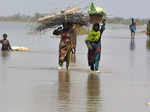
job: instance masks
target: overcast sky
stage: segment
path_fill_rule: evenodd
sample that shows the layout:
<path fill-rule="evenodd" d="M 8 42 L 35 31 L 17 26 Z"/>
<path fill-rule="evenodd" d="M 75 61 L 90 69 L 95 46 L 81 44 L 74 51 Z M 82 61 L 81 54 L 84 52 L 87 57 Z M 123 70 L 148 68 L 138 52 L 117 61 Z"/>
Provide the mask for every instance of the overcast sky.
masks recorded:
<path fill-rule="evenodd" d="M 74 6 L 82 8 L 84 10 L 86 9 L 87 11 L 86 7 L 89 6 L 90 1 L 93 1 L 91 0 L 0 0 L 1 1 L 0 6 L 0 16 L 7 16 L 12 15 L 18 13 L 29 15 L 33 14 L 37 12 L 42 13 L 48 13 L 53 12 L 70 7 Z M 117 16 L 129 18 L 127 17 L 147 18 L 150 18 L 150 12 L 149 14 L 150 8 L 150 0 L 93 0 L 96 4 L 104 8 L 108 14 L 108 15 L 112 17 Z"/>

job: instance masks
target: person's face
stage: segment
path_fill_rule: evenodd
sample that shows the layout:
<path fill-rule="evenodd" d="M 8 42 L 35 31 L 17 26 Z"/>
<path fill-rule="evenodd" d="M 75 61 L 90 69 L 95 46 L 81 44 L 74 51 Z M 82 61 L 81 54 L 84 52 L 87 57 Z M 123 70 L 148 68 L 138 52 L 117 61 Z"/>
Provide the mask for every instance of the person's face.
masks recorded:
<path fill-rule="evenodd" d="M 6 40 L 8 38 L 5 36 L 2 38 Z"/>
<path fill-rule="evenodd" d="M 99 30 L 99 26 L 97 25 L 95 25 L 94 28 L 95 31 L 98 31 Z"/>

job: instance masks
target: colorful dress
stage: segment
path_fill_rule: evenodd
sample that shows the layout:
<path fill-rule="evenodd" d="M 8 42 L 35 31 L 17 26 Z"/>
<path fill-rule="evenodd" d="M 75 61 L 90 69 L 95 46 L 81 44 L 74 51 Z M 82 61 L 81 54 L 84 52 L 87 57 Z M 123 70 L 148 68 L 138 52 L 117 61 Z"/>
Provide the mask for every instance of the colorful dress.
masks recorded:
<path fill-rule="evenodd" d="M 61 36 L 61 38 L 59 46 L 59 65 L 62 66 L 63 66 L 64 61 L 66 61 L 66 68 L 68 69 L 70 61 L 70 53 L 72 49 L 72 42 L 70 36 L 70 34 L 68 33 L 63 33 Z"/>
<path fill-rule="evenodd" d="M 89 34 L 88 36 L 85 40 L 86 43 L 88 48 L 88 63 L 90 67 L 90 68 L 93 72 L 94 70 L 98 71 L 100 58 L 101 58 L 101 38 L 103 33 L 105 29 L 105 24 L 104 22 L 101 26 L 100 30 L 98 31 L 100 32 L 96 32 L 92 30 Z M 95 39 L 92 40 L 92 34 L 94 34 Z"/>
<path fill-rule="evenodd" d="M 61 27 L 57 28 L 59 29 L 54 30 L 53 34 L 56 35 L 61 35 L 61 38 L 59 46 L 59 64 L 62 68 L 64 62 L 66 61 L 66 68 L 68 69 L 70 61 L 70 52 L 72 51 L 72 47 L 73 45 L 72 44 L 71 35 L 68 30 L 65 30 Z"/>
<path fill-rule="evenodd" d="M 93 29 L 89 34 L 87 38 L 85 40 L 86 43 L 88 48 L 88 63 L 90 67 L 90 69 L 94 71 L 94 70 L 98 70 L 99 62 L 100 58 L 101 46 L 100 42 L 101 32 L 99 31 L 95 32 Z"/>

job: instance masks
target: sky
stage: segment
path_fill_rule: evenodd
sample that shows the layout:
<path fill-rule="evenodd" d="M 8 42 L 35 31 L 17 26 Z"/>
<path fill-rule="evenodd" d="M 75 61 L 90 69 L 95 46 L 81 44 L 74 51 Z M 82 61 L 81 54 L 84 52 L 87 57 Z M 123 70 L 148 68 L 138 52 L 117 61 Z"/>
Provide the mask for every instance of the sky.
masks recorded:
<path fill-rule="evenodd" d="M 35 12 L 44 13 L 50 13 L 55 12 L 71 7 L 80 7 L 81 9 L 86 11 L 91 1 L 92 1 L 97 5 L 103 8 L 104 8 L 108 15 L 108 17 L 119 17 L 132 18 L 130 17 L 139 18 L 150 18 L 150 12 L 149 14 L 150 8 L 150 0 L 0 0 L 1 1 L 0 6 L 0 16 L 10 16 L 18 13 L 27 15 L 31 15 L 37 13 Z"/>

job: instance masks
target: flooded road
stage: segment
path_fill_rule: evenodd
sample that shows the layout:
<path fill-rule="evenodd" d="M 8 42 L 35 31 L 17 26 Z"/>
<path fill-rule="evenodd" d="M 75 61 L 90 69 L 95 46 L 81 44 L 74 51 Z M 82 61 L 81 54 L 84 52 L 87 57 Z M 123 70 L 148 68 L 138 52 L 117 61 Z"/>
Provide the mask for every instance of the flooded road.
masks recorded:
<path fill-rule="evenodd" d="M 100 65 L 100 69 L 101 73 L 97 74 L 91 74 L 88 72 L 87 55 L 87 49 L 84 43 L 84 36 L 78 38 L 77 52 L 76 56 L 71 56 L 71 65 L 69 71 L 61 70 L 57 70 L 58 54 L 58 49 L 59 39 L 50 37 L 50 33 L 43 35 L 27 35 L 28 28 L 26 24 L 20 23 L 0 23 L 1 29 L 0 33 L 8 32 L 8 38 L 10 41 L 12 46 L 24 46 L 30 48 L 30 52 L 0 52 L 0 112 L 149 112 L 150 108 L 147 104 L 150 100 L 150 40 L 148 40 L 144 34 L 137 34 L 135 40 L 130 40 L 130 33 L 127 26 L 108 25 L 103 37 L 102 42 L 102 55 Z M 13 30 L 10 28 L 14 28 Z"/>

